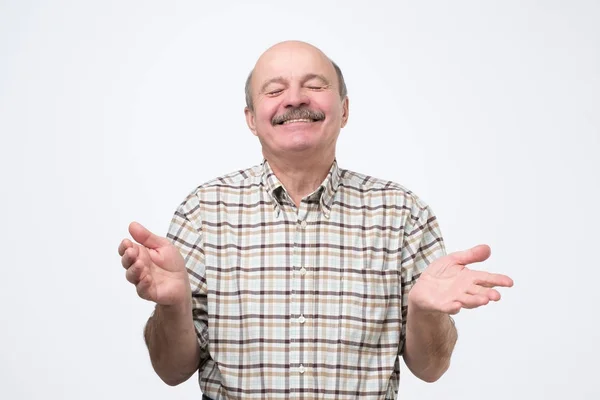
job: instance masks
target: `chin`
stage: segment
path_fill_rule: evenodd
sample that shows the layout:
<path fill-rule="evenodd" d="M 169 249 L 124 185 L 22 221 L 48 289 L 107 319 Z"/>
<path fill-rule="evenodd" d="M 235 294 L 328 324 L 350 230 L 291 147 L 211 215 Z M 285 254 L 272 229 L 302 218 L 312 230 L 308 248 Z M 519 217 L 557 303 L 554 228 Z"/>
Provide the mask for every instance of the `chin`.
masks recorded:
<path fill-rule="evenodd" d="M 310 151 L 316 148 L 315 144 L 310 141 L 303 140 L 305 141 L 293 141 L 289 143 L 282 144 L 280 147 L 282 151 L 294 153 Z"/>
<path fill-rule="evenodd" d="M 303 151 L 315 147 L 318 141 L 319 133 L 308 129 L 294 129 L 283 132 L 278 132 L 278 140 L 280 148 L 290 151 Z"/>

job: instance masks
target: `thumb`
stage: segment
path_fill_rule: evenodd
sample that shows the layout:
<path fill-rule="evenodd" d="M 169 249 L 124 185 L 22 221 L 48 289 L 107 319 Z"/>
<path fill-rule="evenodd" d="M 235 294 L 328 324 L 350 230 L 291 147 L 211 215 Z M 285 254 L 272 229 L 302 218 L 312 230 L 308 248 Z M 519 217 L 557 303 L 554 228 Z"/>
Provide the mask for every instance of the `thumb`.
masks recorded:
<path fill-rule="evenodd" d="M 478 245 L 467 250 L 452 253 L 452 256 L 455 261 L 463 265 L 484 261 L 489 258 L 491 254 L 491 250 L 488 245 L 482 244 L 483 245 Z"/>
<path fill-rule="evenodd" d="M 167 239 L 156 235 L 137 222 L 132 222 L 129 226 L 129 231 L 134 240 L 140 244 L 150 249 L 154 249 L 166 246 L 171 243 Z"/>

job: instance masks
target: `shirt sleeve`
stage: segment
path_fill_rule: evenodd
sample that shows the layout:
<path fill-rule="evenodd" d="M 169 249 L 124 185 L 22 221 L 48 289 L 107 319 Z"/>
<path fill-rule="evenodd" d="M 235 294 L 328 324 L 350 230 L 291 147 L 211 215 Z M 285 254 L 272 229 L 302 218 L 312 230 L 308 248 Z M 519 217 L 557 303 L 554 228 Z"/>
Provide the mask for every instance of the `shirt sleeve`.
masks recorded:
<path fill-rule="evenodd" d="M 417 198 L 413 203 L 411 208 L 411 212 L 405 224 L 404 236 L 401 253 L 401 303 L 402 320 L 399 353 L 401 356 L 403 352 L 406 334 L 406 321 L 408 309 L 408 295 L 410 290 L 416 282 L 420 275 L 430 263 L 439 258 L 446 255 L 446 251 L 441 231 L 436 217 L 430 207 Z"/>
<path fill-rule="evenodd" d="M 205 273 L 205 258 L 202 237 L 202 226 L 199 201 L 195 194 L 191 194 L 175 211 L 168 230 L 167 237 L 179 250 L 185 261 L 191 288 L 193 320 L 201 350 L 204 356 L 208 350 L 208 320 L 207 287 Z"/>

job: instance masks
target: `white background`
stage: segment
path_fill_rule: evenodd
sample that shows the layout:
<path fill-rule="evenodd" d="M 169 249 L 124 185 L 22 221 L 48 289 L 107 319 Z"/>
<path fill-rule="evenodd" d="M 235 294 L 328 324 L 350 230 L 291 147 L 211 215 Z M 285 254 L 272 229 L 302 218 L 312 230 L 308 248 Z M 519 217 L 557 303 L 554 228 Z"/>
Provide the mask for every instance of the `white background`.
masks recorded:
<path fill-rule="evenodd" d="M 0 276 L 0 399 L 197 399 L 200 393 L 195 376 L 176 388 L 167 387 L 153 372 L 142 338 L 142 329 L 153 305 L 140 299 L 125 278 L 116 249 L 130 221 L 137 220 L 163 235 L 178 203 L 199 184 L 222 174 L 260 163 L 260 146 L 243 119 L 243 81 L 260 53 L 279 40 L 298 39 L 316 44 L 341 66 L 347 81 L 351 103 L 350 120 L 339 139 L 338 158 L 341 167 L 402 183 L 428 202 L 438 215 L 450 252 L 486 242 L 492 246 L 492 258 L 480 268 L 509 274 L 516 282 L 499 303 L 458 314 L 459 341 L 450 371 L 436 384 L 421 383 L 403 365 L 401 399 L 599 399 L 598 267 L 600 94 L 600 2 L 594 1 L 317 1 L 290 2 L 116 1 L 0 1 L 0 144 L 2 272 Z"/>

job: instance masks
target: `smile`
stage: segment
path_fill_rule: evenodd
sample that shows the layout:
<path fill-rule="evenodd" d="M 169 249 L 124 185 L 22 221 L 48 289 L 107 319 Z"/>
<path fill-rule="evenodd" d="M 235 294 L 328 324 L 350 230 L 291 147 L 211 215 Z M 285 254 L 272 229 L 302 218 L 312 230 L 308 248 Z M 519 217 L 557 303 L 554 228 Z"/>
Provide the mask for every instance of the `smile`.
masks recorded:
<path fill-rule="evenodd" d="M 309 123 L 314 121 L 311 119 L 292 119 L 284 122 L 281 124 L 284 125 L 294 123 Z"/>

